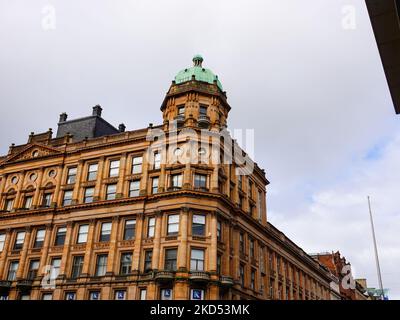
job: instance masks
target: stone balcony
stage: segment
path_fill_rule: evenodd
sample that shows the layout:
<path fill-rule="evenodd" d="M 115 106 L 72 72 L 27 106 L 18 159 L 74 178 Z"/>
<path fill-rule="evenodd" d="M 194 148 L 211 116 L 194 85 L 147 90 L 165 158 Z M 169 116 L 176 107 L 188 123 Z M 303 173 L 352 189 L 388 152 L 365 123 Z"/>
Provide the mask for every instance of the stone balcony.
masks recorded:
<path fill-rule="evenodd" d="M 233 278 L 228 276 L 221 276 L 220 279 L 220 283 L 224 286 L 233 286 L 234 282 Z"/>
<path fill-rule="evenodd" d="M 168 281 L 173 280 L 175 276 L 175 272 L 174 271 L 162 270 L 164 271 L 159 271 L 155 273 L 154 278 L 155 280 L 160 281 Z"/>
<path fill-rule="evenodd" d="M 0 283 L 0 288 L 7 289 L 9 289 L 11 287 L 12 283 L 11 281 L 1 280 Z"/>
<path fill-rule="evenodd" d="M 198 124 L 199 126 L 204 128 L 208 128 L 208 127 L 210 124 L 210 118 L 208 116 L 204 115 L 200 115 L 198 119 Z"/>
<path fill-rule="evenodd" d="M 195 281 L 201 282 L 202 281 L 208 281 L 210 280 L 210 276 L 209 273 L 202 271 L 191 271 L 189 275 L 190 280 Z"/>
<path fill-rule="evenodd" d="M 32 280 L 24 279 L 20 279 L 19 281 L 18 279 L 16 286 L 20 289 L 27 289 L 32 287 L 32 282 L 33 282 Z"/>

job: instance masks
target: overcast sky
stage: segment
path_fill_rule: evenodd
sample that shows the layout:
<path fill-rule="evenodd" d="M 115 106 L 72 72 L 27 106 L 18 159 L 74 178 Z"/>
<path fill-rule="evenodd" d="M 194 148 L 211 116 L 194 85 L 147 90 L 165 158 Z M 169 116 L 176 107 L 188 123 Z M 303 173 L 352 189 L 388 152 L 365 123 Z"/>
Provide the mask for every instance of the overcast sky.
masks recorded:
<path fill-rule="evenodd" d="M 367 13 L 363 0 L 322 0 L 198 1 L 133 0 L 107 1 L 96 0 L 40 1 L 0 0 L 0 154 L 6 154 L 11 143 L 24 144 L 30 132 L 43 132 L 52 127 L 55 132 L 59 114 L 65 111 L 72 118 L 89 115 L 94 104 L 102 104 L 104 118 L 116 126 L 123 121 L 129 130 L 145 127 L 151 122 L 157 124 L 162 122 L 159 108 L 175 74 L 180 70 L 191 65 L 193 55 L 199 53 L 204 57 L 203 65 L 218 74 L 232 108 L 229 117 L 229 128 L 255 129 L 255 161 L 264 168 L 271 183 L 267 197 L 269 221 L 283 231 L 307 252 L 339 250 L 351 262 L 357 277 L 366 277 L 370 287 L 377 287 L 377 280 L 366 196 L 372 197 L 384 285 L 391 289 L 391 298 L 400 299 L 400 284 L 398 266 L 400 262 L 400 219 L 399 206 L 400 156 L 400 117 L 395 115 Z M 355 21 L 347 19 L 355 8 Z"/>

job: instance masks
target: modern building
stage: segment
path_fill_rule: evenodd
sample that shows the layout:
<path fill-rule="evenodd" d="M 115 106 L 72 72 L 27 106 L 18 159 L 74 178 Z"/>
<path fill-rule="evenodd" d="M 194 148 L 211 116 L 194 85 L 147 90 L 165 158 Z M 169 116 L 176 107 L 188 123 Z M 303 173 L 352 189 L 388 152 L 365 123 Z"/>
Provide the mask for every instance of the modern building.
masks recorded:
<path fill-rule="evenodd" d="M 202 66 L 203 57 L 194 56 L 194 65 L 179 72 L 172 83 L 161 106 L 162 124 L 128 132 L 122 124 L 116 128 L 101 117 L 101 106 L 95 106 L 91 117 L 69 120 L 65 113 L 61 114 L 56 138 L 51 131 L 30 135 L 26 144 L 11 146 L 7 155 L 0 157 L 0 298 L 5 299 L 211 299 L 330 299 L 332 276 L 328 269 L 315 260 L 268 222 L 266 206 L 267 184 L 265 171 L 258 167 L 226 132 L 228 115 L 231 109 L 221 83 L 215 74 Z"/>
<path fill-rule="evenodd" d="M 366 0 L 366 3 L 372 26 L 381 58 L 396 113 L 400 115 L 400 0 Z"/>

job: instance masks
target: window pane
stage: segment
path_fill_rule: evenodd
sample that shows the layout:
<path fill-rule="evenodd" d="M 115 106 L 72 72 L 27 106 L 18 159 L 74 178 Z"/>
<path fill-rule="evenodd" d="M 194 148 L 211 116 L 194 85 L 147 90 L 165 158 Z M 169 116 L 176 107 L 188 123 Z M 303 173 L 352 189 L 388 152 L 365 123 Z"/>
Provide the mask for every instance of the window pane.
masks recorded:
<path fill-rule="evenodd" d="M 132 173 L 134 174 L 141 173 L 142 171 L 142 157 L 134 157 L 132 161 Z"/>
<path fill-rule="evenodd" d="M 130 240 L 134 239 L 135 235 L 135 232 L 136 220 L 128 220 L 125 222 L 124 239 L 125 240 Z"/>
<path fill-rule="evenodd" d="M 129 195 L 130 197 L 134 197 L 139 196 L 140 186 L 140 180 L 135 180 L 130 182 L 130 191 Z"/>
<path fill-rule="evenodd" d="M 79 226 L 79 227 L 77 243 L 85 243 L 87 242 L 88 230 L 89 226 L 87 225 L 83 225 Z"/>

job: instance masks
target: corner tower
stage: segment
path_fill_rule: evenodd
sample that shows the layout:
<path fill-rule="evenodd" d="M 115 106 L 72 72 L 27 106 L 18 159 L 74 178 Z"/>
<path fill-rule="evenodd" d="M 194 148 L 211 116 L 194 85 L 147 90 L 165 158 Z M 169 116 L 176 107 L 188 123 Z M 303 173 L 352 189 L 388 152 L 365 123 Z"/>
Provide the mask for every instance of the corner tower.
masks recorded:
<path fill-rule="evenodd" d="M 203 68 L 203 58 L 199 55 L 193 56 L 193 66 L 182 70 L 176 75 L 160 108 L 163 113 L 163 118 L 164 130 L 174 123 L 179 128 L 186 127 L 208 129 L 217 132 L 227 127 L 227 120 L 230 107 L 227 101 L 227 96 L 218 77 L 209 69 Z"/>

